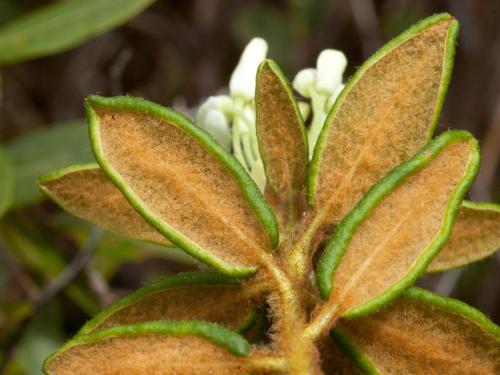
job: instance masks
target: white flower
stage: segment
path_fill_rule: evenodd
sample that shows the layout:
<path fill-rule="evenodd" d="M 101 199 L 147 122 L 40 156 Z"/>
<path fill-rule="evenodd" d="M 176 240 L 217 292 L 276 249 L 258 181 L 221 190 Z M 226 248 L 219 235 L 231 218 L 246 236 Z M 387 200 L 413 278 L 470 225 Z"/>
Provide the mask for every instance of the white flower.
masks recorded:
<path fill-rule="evenodd" d="M 232 137 L 228 122 L 226 118 L 223 113 L 217 110 L 211 110 L 206 114 L 205 120 L 203 124 L 203 128 L 209 133 L 213 135 L 213 137 L 227 149 L 230 149 Z"/>
<path fill-rule="evenodd" d="M 230 97 L 222 95 L 218 96 L 210 96 L 199 108 L 196 117 L 196 121 L 198 125 L 209 133 L 226 148 L 230 150 L 231 142 L 231 130 L 229 126 L 230 119 L 229 113 L 232 105 L 232 101 Z"/>
<path fill-rule="evenodd" d="M 232 74 L 229 85 L 231 96 L 243 99 L 247 101 L 253 99 L 255 94 L 256 78 L 257 69 L 261 62 L 266 58 L 268 47 L 266 41 L 260 38 L 253 38 L 246 47 L 242 54 L 238 64 Z"/>
<path fill-rule="evenodd" d="M 293 81 L 293 87 L 303 96 L 311 100 L 310 106 L 306 105 L 299 106 L 304 119 L 309 115 L 309 110 L 312 110 L 312 119 L 308 131 L 308 137 L 310 157 L 312 156 L 316 143 L 327 115 L 344 86 L 342 82 L 342 77 L 347 64 L 347 60 L 345 56 L 341 51 L 330 49 L 326 49 L 321 52 L 317 60 L 316 69 L 312 68 L 307 68 L 299 71 Z"/>
<path fill-rule="evenodd" d="M 311 98 L 312 90 L 316 89 L 315 88 L 317 73 L 316 69 L 312 68 L 307 68 L 298 72 L 295 77 L 292 84 L 296 91 L 300 93 L 303 96 L 307 98 Z"/>
<path fill-rule="evenodd" d="M 266 58 L 268 47 L 266 41 L 260 38 L 254 38 L 246 46 L 235 69 L 232 74 L 229 84 L 230 96 L 222 95 L 209 97 L 199 108 L 196 116 L 198 125 L 208 132 L 227 149 L 231 149 L 234 155 L 248 171 L 261 190 L 264 191 L 266 179 L 263 163 L 260 155 L 256 133 L 255 98 L 256 76 L 259 65 Z M 340 51 L 328 49 L 321 52 L 317 60 L 317 68 L 307 68 L 298 72 L 293 81 L 293 87 L 304 97 L 310 99 L 310 103 L 302 102 L 298 103 L 301 114 L 305 121 L 312 115 L 308 132 L 309 148 L 311 157 L 326 116 L 343 88 L 342 77 L 347 64 L 346 56 Z"/>
<path fill-rule="evenodd" d="M 265 185 L 265 176 L 258 146 L 255 125 L 255 106 L 254 102 L 257 70 L 260 64 L 266 57 L 268 47 L 266 42 L 259 38 L 253 38 L 244 50 L 237 66 L 233 72 L 229 84 L 230 92 L 229 96 L 222 95 L 209 97 L 199 108 L 197 114 L 197 124 L 211 134 L 225 147 L 232 150 L 233 154 L 252 175 L 260 188 L 263 190 Z"/>
<path fill-rule="evenodd" d="M 347 64 L 347 60 L 345 56 L 341 51 L 330 49 L 326 49 L 321 52 L 317 60 L 317 72 L 316 89 L 320 92 L 324 93 L 328 95 L 332 95 L 339 85 L 342 84 L 342 77 Z"/>

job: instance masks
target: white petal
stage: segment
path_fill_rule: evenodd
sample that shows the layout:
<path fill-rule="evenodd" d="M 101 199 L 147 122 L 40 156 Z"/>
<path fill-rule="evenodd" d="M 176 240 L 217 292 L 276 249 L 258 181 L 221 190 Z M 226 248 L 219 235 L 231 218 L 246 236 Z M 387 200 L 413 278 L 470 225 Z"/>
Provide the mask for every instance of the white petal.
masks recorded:
<path fill-rule="evenodd" d="M 339 84 L 341 85 L 338 85 L 334 91 L 334 92 L 330 97 L 328 102 L 328 106 L 327 111 L 328 112 L 334 104 L 338 96 L 345 86 L 344 84 Z"/>
<path fill-rule="evenodd" d="M 268 47 L 267 43 L 264 39 L 258 38 L 253 38 L 246 47 L 241 56 L 238 64 L 232 74 L 229 85 L 231 96 L 240 97 L 246 100 L 251 100 L 255 96 L 256 75 L 259 64 L 266 58 Z"/>
<path fill-rule="evenodd" d="M 261 159 L 257 159 L 253 164 L 251 167 L 251 171 L 250 174 L 253 180 L 255 181 L 261 192 L 264 192 L 266 181 L 266 177 L 263 163 Z"/>
<path fill-rule="evenodd" d="M 199 125 L 209 133 L 220 143 L 227 149 L 230 149 L 232 137 L 228 122 L 226 118 L 223 113 L 218 110 L 215 109 L 208 111 L 208 112 L 203 121 Z"/>
<path fill-rule="evenodd" d="M 342 76 L 347 64 L 347 60 L 344 54 L 340 51 L 331 49 L 327 49 L 322 51 L 318 57 L 317 64 L 317 72 L 316 89 L 321 92 L 331 95 L 338 85 L 342 83 Z"/>
<path fill-rule="evenodd" d="M 196 116 L 196 121 L 199 125 L 202 121 L 203 122 L 206 116 L 209 111 L 215 109 L 219 110 L 225 114 L 227 119 L 228 115 L 228 110 L 232 104 L 232 99 L 228 96 L 222 95 L 217 96 L 211 96 L 206 99 L 198 108 Z"/>
<path fill-rule="evenodd" d="M 298 102 L 298 107 L 304 121 L 306 121 L 311 111 L 311 107 L 308 103 L 304 102 Z"/>
<path fill-rule="evenodd" d="M 296 75 L 293 81 L 293 88 L 303 96 L 309 98 L 311 97 L 311 89 L 313 89 L 316 81 L 317 74 L 316 69 L 312 68 L 307 68 L 299 71 Z"/>

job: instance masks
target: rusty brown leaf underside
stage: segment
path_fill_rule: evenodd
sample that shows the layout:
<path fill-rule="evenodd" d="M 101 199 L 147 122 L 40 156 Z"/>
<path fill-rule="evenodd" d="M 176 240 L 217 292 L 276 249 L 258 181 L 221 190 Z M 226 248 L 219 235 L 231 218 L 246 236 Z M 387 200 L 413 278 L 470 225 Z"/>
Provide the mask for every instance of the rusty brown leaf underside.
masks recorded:
<path fill-rule="evenodd" d="M 345 337 L 339 337 L 341 345 L 347 340 L 352 346 L 346 350 L 356 356 L 355 350 L 359 350 L 357 360 L 362 367 L 377 371 L 382 374 L 391 373 L 404 374 L 497 374 L 500 370 L 500 329 L 479 312 L 460 302 L 434 295 L 429 292 L 414 288 L 379 312 L 364 318 L 341 322 L 338 327 L 338 332 Z"/>
<path fill-rule="evenodd" d="M 80 330 L 79 334 L 85 334 L 116 326 L 158 320 L 203 320 L 219 324 L 227 328 L 236 330 L 246 323 L 248 319 L 252 319 L 253 309 L 264 304 L 265 285 L 261 283 L 252 281 L 241 283 L 236 280 L 227 278 L 221 275 L 208 272 L 194 272 L 175 275 L 164 279 L 140 289 L 111 305 L 90 321 Z"/>
<path fill-rule="evenodd" d="M 477 171 L 479 155 L 476 142 L 472 137 L 460 132 L 449 132 L 443 134 L 407 163 L 396 169 L 385 180 L 380 182 L 342 224 L 323 255 L 318 274 L 320 285 L 327 283 L 332 271 L 330 264 L 335 267 L 328 305 L 340 315 L 357 315 L 372 311 L 380 303 L 384 303 L 411 281 L 423 271 L 436 252 L 440 250 L 449 235 L 456 208 Z M 384 189 L 406 173 L 414 171 L 405 177 L 386 195 Z M 381 200 L 372 209 L 372 202 L 377 199 Z M 349 232 L 348 236 L 341 235 Z"/>
<path fill-rule="evenodd" d="M 193 336 L 171 336 L 155 334 L 126 334 L 99 339 L 94 342 L 79 344 L 65 350 L 55 358 L 47 363 L 46 370 L 49 374 L 66 374 L 70 375 L 85 374 L 115 375 L 120 374 L 177 374 L 181 375 L 202 374 L 248 374 L 249 372 L 257 374 L 273 374 L 270 364 L 276 363 L 281 364 L 280 360 L 274 361 L 269 359 L 265 350 L 255 350 L 250 356 L 244 357 L 234 355 L 225 348 L 219 346 L 205 339 Z"/>
<path fill-rule="evenodd" d="M 398 39 L 398 43 L 389 44 L 365 63 L 344 90 L 326 121 L 315 151 L 309 178 L 309 201 L 323 215 L 322 222 L 339 222 L 355 205 L 374 183 L 381 179 L 392 169 L 412 156 L 426 144 L 432 135 L 440 109 L 442 97 L 448 83 L 450 67 L 445 64 L 446 55 L 454 51 L 454 37 L 448 37 L 458 27 L 452 17 L 444 17 L 422 31 Z"/>
<path fill-rule="evenodd" d="M 271 220 L 268 207 L 262 202 L 259 212 L 251 199 L 259 200 L 258 190 L 250 180 L 237 169 L 236 161 L 223 162 L 224 155 L 221 147 L 203 134 L 195 134 L 195 125 L 179 115 L 145 101 L 141 104 L 128 98 L 108 99 L 96 97 L 88 101 L 91 120 L 91 136 L 95 153 L 103 169 L 137 210 L 158 230 L 173 242 L 199 259 L 233 275 L 253 273 L 260 253 L 269 251 L 277 240 L 276 236 L 270 238 L 264 219 Z M 207 147 L 202 141 L 211 142 Z M 245 188 L 251 192 L 245 195 Z M 272 231 L 275 223 L 271 221 Z M 228 166 L 236 166 L 231 170 Z"/>
<path fill-rule="evenodd" d="M 64 209 L 74 215 L 94 223 L 108 230 L 124 236 L 155 243 L 170 247 L 174 246 L 141 216 L 137 213 L 121 193 L 111 182 L 102 171 L 97 164 L 89 164 L 62 169 L 41 177 L 39 184 L 41 189 Z"/>
<path fill-rule="evenodd" d="M 458 23 L 446 13 L 426 19 L 384 46 L 359 69 L 340 95 L 329 115 L 309 164 L 305 129 L 291 88 L 275 63 L 266 59 L 258 69 L 256 88 L 256 129 L 267 178 L 266 199 L 240 163 L 213 138 L 182 115 L 145 100 L 128 97 L 107 98 L 91 96 L 86 101 L 92 147 L 99 166 L 77 166 L 49 174 L 39 181 L 47 194 L 69 212 L 127 236 L 165 244 L 163 237 L 219 272 L 189 273 L 166 278 L 119 300 L 87 323 L 73 339 L 45 361 L 44 371 L 49 374 L 173 373 L 178 374 L 355 374 L 362 370 L 373 373 L 498 373 L 500 329 L 475 310 L 459 302 L 437 297 L 417 289 L 407 290 L 423 272 L 457 267 L 488 255 L 498 247 L 499 211 L 497 206 L 461 202 L 477 173 L 479 159 L 478 142 L 466 131 L 449 131 L 431 140 L 450 77 Z M 313 256 L 318 247 L 323 250 L 318 261 Z M 309 207 L 303 198 L 307 191 Z"/>
<path fill-rule="evenodd" d="M 434 259 L 426 271 L 433 272 L 444 271 L 453 268 L 460 267 L 487 257 L 500 248 L 500 206 L 496 204 L 484 203 L 477 203 L 464 201 L 458 212 L 452 233 L 446 245 Z"/>
<path fill-rule="evenodd" d="M 297 205 L 299 192 L 304 187 L 308 164 L 308 154 L 306 132 L 293 92 L 280 69 L 274 62 L 268 60 L 261 65 L 257 74 L 256 97 L 256 126 L 260 149 L 266 172 L 267 182 L 277 194 L 285 207 L 287 219 L 291 231 L 294 227 L 298 219 L 298 210 Z"/>

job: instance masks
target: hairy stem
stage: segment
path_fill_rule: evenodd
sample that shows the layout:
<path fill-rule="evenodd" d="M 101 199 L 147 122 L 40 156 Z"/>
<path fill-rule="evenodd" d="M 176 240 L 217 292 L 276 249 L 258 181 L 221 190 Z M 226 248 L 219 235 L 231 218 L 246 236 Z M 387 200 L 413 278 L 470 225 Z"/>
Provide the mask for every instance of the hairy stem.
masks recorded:
<path fill-rule="evenodd" d="M 305 229 L 302 231 L 298 230 L 300 234 L 287 254 L 287 260 L 288 266 L 298 280 L 305 281 L 308 277 L 309 263 L 315 249 L 312 248 L 312 242 L 320 229 L 323 221 L 323 216 L 314 212 L 310 212 L 306 218 L 301 222 L 305 224 Z"/>
<path fill-rule="evenodd" d="M 288 364 L 288 372 L 299 375 L 319 373 L 318 367 L 319 357 L 314 340 L 302 334 L 307 324 L 307 307 L 301 295 L 301 288 L 291 280 L 287 274 L 271 255 L 263 255 L 261 258 L 261 264 L 268 270 L 277 290 L 278 297 L 273 308 L 279 313 L 279 319 L 277 322 L 277 339 L 278 343 L 282 348 Z"/>
<path fill-rule="evenodd" d="M 304 335 L 314 341 L 316 341 L 322 337 L 326 336 L 335 323 L 339 319 L 338 310 L 338 306 L 329 304 L 324 304 L 320 309 L 318 313 L 314 316 L 312 320 L 306 327 L 303 333 Z"/>

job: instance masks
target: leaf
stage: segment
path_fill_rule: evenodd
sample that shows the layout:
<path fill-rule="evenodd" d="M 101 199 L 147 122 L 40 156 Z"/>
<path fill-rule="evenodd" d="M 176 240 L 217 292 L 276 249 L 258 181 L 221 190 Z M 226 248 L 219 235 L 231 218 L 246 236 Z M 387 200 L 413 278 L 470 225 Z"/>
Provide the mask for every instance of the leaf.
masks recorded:
<path fill-rule="evenodd" d="M 420 374 L 424 373 L 443 374 L 495 374 L 500 368 L 500 328 L 494 324 L 480 312 L 460 301 L 442 297 L 418 288 L 412 288 L 381 311 L 373 315 L 352 321 L 345 320 L 339 323 L 339 327 L 334 330 L 332 335 L 339 345 L 368 373 Z"/>
<path fill-rule="evenodd" d="M 83 141 L 88 139 L 88 131 L 82 121 L 74 121 L 49 127 L 26 135 L 16 139 L 6 145 L 6 150 L 12 162 L 14 170 L 15 185 L 14 198 L 12 208 L 17 208 L 21 206 L 35 202 L 43 197 L 37 186 L 38 177 L 48 171 L 64 167 L 71 164 L 90 162 L 94 160 L 88 142 Z"/>
<path fill-rule="evenodd" d="M 431 272 L 437 272 L 463 266 L 482 259 L 490 255 L 500 248 L 500 205 L 491 203 L 477 203 L 468 201 L 464 201 L 458 211 L 457 217 L 450 238 L 444 247 L 434 259 L 426 271 Z"/>
<path fill-rule="evenodd" d="M 204 131 L 176 112 L 144 100 L 127 97 L 105 98 L 94 96 L 88 98 L 86 104 L 94 153 L 102 169 L 139 213 L 152 225 L 172 242 L 199 260 L 227 274 L 240 277 L 255 272 L 259 255 L 272 249 L 278 242 L 278 228 L 273 214 L 259 190 L 240 164 L 216 141 Z"/>
<path fill-rule="evenodd" d="M 452 68 L 458 24 L 450 15 L 442 14 L 425 19 L 387 44 L 364 63 L 342 91 L 326 120 L 315 149 L 308 176 L 308 201 L 317 211 L 318 224 L 337 223 L 350 211 L 369 189 L 373 185 L 399 164 L 409 159 L 432 138 L 448 85 Z"/>
<path fill-rule="evenodd" d="M 146 374 L 155 373 L 172 374 L 216 373 L 221 374 L 233 374 L 262 373 L 252 362 L 258 360 L 259 355 L 249 356 L 250 346 L 243 337 L 215 324 L 199 321 L 174 322 L 170 321 L 157 321 L 110 328 L 96 333 L 80 336 L 69 342 L 58 352 L 48 358 L 44 366 L 46 373 L 51 375 L 68 374 Z"/>
<path fill-rule="evenodd" d="M 344 354 L 330 337 L 326 337 L 319 342 L 318 349 L 320 351 L 321 363 L 321 368 L 324 374 L 331 375 L 360 375 L 362 374 L 356 365 L 350 358 L 350 357 Z"/>
<path fill-rule="evenodd" d="M 14 191 L 14 184 L 13 169 L 9 158 L 2 147 L 0 145 L 0 219 L 5 213 L 11 204 Z"/>
<path fill-rule="evenodd" d="M 61 310 L 61 306 L 54 301 L 42 310 L 37 312 L 32 321 L 26 325 L 21 338 L 15 348 L 14 357 L 26 374 L 34 375 L 38 374 L 42 374 L 41 368 L 45 358 L 53 352 L 64 343 L 65 339 Z"/>
<path fill-rule="evenodd" d="M 82 327 L 78 334 L 84 334 L 116 326 L 158 320 L 203 320 L 217 323 L 231 329 L 236 329 L 246 322 L 247 317 L 252 316 L 253 306 L 256 302 L 262 302 L 263 292 L 258 285 L 243 284 L 240 280 L 228 277 L 221 274 L 210 272 L 194 272 L 180 274 L 165 278 L 155 283 L 142 288 L 116 302 L 104 310 Z"/>
<path fill-rule="evenodd" d="M 260 65 L 257 75 L 256 98 L 256 127 L 260 151 L 263 160 L 266 173 L 267 181 L 285 204 L 289 213 L 289 221 L 297 221 L 297 206 L 298 194 L 304 185 L 308 164 L 308 155 L 306 131 L 292 90 L 285 77 L 277 65 L 272 60 L 267 60 Z"/>
<path fill-rule="evenodd" d="M 86 164 L 84 165 L 75 165 L 54 171 L 42 176 L 39 180 L 40 189 L 62 208 L 74 215 L 94 223 L 108 230 L 127 237 L 134 238 L 167 246 L 174 246 L 145 221 L 133 208 L 123 196 L 121 192 L 116 188 L 101 170 L 97 164 Z"/>
<path fill-rule="evenodd" d="M 93 0 L 71 0 L 67 1 L 59 1 L 54 4 L 46 6 L 13 21 L 0 29 L 0 65 L 10 64 L 34 58 L 58 53 L 83 43 L 92 38 L 126 22 L 151 4 L 154 0 L 115 0 L 111 1 Z"/>
<path fill-rule="evenodd" d="M 456 212 L 463 197 L 476 175 L 479 163 L 478 142 L 468 133 L 460 131 L 450 131 L 439 136 L 413 158 L 396 168 L 385 178 L 375 185 L 363 199 L 340 224 L 322 256 L 317 269 L 317 283 L 323 298 L 329 298 L 328 305 L 341 316 L 353 317 L 368 313 L 386 303 L 407 288 L 424 270 L 449 237 Z"/>

